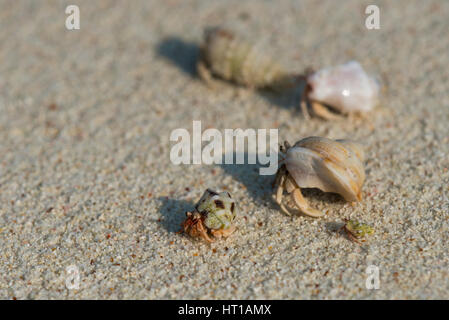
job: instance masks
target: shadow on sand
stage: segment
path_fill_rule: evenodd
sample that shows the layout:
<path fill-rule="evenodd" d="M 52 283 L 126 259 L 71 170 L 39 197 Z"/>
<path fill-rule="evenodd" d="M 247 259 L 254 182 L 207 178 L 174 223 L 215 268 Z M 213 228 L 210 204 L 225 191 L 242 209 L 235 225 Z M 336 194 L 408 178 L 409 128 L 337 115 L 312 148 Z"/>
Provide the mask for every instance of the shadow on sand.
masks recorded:
<path fill-rule="evenodd" d="M 196 66 L 196 62 L 198 57 L 199 51 L 199 46 L 196 44 L 191 42 L 187 42 L 177 37 L 168 37 L 162 40 L 158 45 L 156 49 L 158 54 L 166 59 L 176 66 L 181 70 L 192 77 L 197 77 Z"/>
<path fill-rule="evenodd" d="M 233 155 L 234 159 L 234 164 L 224 164 L 224 160 L 220 167 L 224 170 L 226 174 L 231 175 L 236 180 L 242 183 L 246 188 L 252 198 L 259 203 L 274 208 L 278 206 L 272 198 L 272 185 L 276 175 L 261 175 L 259 169 L 263 167 L 267 167 L 266 165 L 262 165 L 258 162 L 255 164 L 247 164 L 248 160 L 248 153 L 244 151 L 243 156 L 245 160 L 245 164 L 236 164 L 236 154 L 235 151 Z"/>
<path fill-rule="evenodd" d="M 231 175 L 233 179 L 237 180 L 243 184 L 253 200 L 260 206 L 264 206 L 277 211 L 281 212 L 280 208 L 273 198 L 274 191 L 273 184 L 276 175 L 260 175 L 260 168 L 267 167 L 267 165 L 261 165 L 260 163 L 252 164 L 247 164 L 248 160 L 248 152 L 242 153 L 246 164 L 236 164 L 236 154 L 234 151 L 233 155 L 234 159 L 233 164 L 224 164 L 218 165 L 223 169 L 226 174 Z M 185 219 L 185 212 L 192 210 L 195 205 L 192 201 L 178 200 L 164 196 L 157 199 L 161 204 L 159 207 L 159 211 L 163 217 L 160 223 L 168 232 L 177 232 L 181 230 L 181 224 Z M 325 193 L 317 189 L 301 189 L 305 198 L 310 201 L 321 201 L 330 204 L 344 204 L 345 202 L 343 198 L 337 194 L 329 193 Z M 329 232 L 336 232 L 342 225 L 342 223 L 331 222 L 326 225 Z M 291 212 L 303 215 L 299 211 L 295 210 Z M 285 201 L 287 201 L 287 195 L 284 193 Z"/>
<path fill-rule="evenodd" d="M 272 197 L 275 191 L 273 185 L 275 179 L 275 175 L 260 175 L 259 169 L 266 166 L 261 165 L 259 162 L 255 164 L 225 164 L 220 165 L 224 170 L 228 174 L 238 181 L 244 184 L 254 201 L 263 203 L 273 208 L 280 209 Z M 314 188 L 300 189 L 305 198 L 312 201 L 322 201 L 331 204 L 345 204 L 344 200 L 340 195 L 332 193 L 326 193 Z M 245 162 L 248 162 L 248 153 L 245 151 L 244 156 Z M 236 153 L 234 153 L 234 163 L 235 161 Z M 288 197 L 287 196 L 284 192 L 284 197 Z"/>
<path fill-rule="evenodd" d="M 298 84 L 298 86 L 294 88 L 287 90 L 282 91 L 284 92 L 277 92 L 265 89 L 258 90 L 257 92 L 260 96 L 271 104 L 291 111 L 293 116 L 297 117 L 298 116 L 303 117 L 300 107 L 301 96 L 303 91 L 303 88 L 301 84 Z"/>
<path fill-rule="evenodd" d="M 196 64 L 199 54 L 200 49 L 198 44 L 192 42 L 188 42 L 176 36 L 172 36 L 164 39 L 158 44 L 156 50 L 159 56 L 163 57 L 179 68 L 179 69 L 193 78 L 197 78 Z M 299 104 L 304 85 L 299 83 L 297 87 L 280 92 L 264 89 L 254 91 L 271 104 L 290 110 L 295 113 L 301 115 Z"/>
<path fill-rule="evenodd" d="M 187 201 L 183 200 L 179 200 L 166 197 L 160 197 L 156 200 L 158 200 L 163 204 L 159 207 L 159 211 L 163 217 L 160 223 L 168 232 L 173 233 L 177 232 L 181 230 L 181 224 L 185 219 L 185 212 L 193 209 L 194 203 Z"/>
<path fill-rule="evenodd" d="M 336 222 L 332 221 L 334 222 L 326 222 L 325 224 L 326 228 L 329 233 L 340 233 L 341 229 L 344 225 L 344 222 Z"/>

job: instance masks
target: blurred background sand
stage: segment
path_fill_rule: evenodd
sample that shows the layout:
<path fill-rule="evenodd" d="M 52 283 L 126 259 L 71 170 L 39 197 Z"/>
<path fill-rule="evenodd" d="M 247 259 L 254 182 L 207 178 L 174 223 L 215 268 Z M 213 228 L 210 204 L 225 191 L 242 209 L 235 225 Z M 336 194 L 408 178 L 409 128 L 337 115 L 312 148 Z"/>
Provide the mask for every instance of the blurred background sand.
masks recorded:
<path fill-rule="evenodd" d="M 149 299 L 316 299 L 385 299 L 449 298 L 448 255 L 449 171 L 449 1 L 180 1 L 5 1 L 0 1 L 0 297 L 6 299 L 76 298 Z M 204 128 L 279 128 L 280 140 L 295 141 L 310 135 L 355 139 L 364 143 L 367 152 L 364 200 L 353 207 L 339 197 L 313 190 L 304 193 L 313 206 L 328 212 L 325 218 L 315 220 L 301 216 L 289 218 L 280 212 L 271 199 L 273 176 L 259 176 L 257 165 L 198 165 L 174 166 L 169 159 L 171 130 L 178 128 L 192 129 L 192 120 L 201 120 Z M 297 108 L 297 94 L 281 97 L 249 91 L 224 84 L 213 92 L 197 79 L 194 66 L 204 26 L 219 24 L 230 27 L 248 37 L 292 71 L 332 66 L 355 58 L 367 71 L 378 75 L 385 85 L 381 106 L 365 121 L 306 121 Z M 175 233 L 184 217 L 207 187 L 231 192 L 239 204 L 238 230 L 230 239 L 209 245 Z M 361 248 L 336 231 L 344 218 L 352 217 L 374 225 L 377 234 Z M 65 7 L 76 3 L 81 9 L 81 30 L 68 32 L 65 27 Z M 368 4 L 378 4 L 381 16 L 381 30 L 366 30 L 364 9 Z M 368 265 L 378 265 L 380 272 L 380 290 L 367 290 L 365 286 Z M 80 269 L 80 289 L 66 289 L 66 267 L 73 265 Z"/>

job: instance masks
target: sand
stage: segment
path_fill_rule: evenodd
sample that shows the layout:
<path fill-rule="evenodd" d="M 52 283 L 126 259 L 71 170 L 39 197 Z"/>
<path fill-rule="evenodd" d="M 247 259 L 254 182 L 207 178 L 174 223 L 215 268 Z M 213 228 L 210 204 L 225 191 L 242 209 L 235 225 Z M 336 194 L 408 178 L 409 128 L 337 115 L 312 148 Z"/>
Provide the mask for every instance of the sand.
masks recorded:
<path fill-rule="evenodd" d="M 65 7 L 74 1 L 3 1 L 0 7 L 0 295 L 5 299 L 448 299 L 449 124 L 449 1 L 376 1 L 380 8 L 381 29 L 366 30 L 364 8 L 373 1 L 173 1 L 77 1 L 81 12 L 81 30 L 65 30 Z M 257 165 L 175 165 L 170 162 L 170 133 L 177 128 L 192 129 L 192 120 L 201 120 L 203 128 L 279 128 L 280 139 L 292 142 L 311 135 L 359 140 L 366 146 L 366 177 L 362 201 L 353 206 L 335 195 L 312 190 L 304 193 L 312 205 L 328 214 L 320 219 L 284 215 L 272 201 L 272 176 L 259 176 Z M 228 25 L 249 38 L 292 71 L 331 66 L 355 59 L 385 83 L 381 104 L 366 120 L 358 119 L 327 122 L 319 119 L 305 120 L 297 106 L 298 94 L 279 97 L 222 84 L 215 91 L 208 88 L 197 78 L 194 67 L 204 27 L 216 24 Z M 229 238 L 210 245 L 176 233 L 185 216 L 207 187 L 231 192 L 239 205 L 238 230 Z M 357 219 L 375 226 L 376 234 L 360 247 L 337 231 L 344 218 Z M 379 290 L 366 289 L 367 266 L 379 267 Z M 79 270 L 79 288 L 66 284 L 70 265 Z"/>

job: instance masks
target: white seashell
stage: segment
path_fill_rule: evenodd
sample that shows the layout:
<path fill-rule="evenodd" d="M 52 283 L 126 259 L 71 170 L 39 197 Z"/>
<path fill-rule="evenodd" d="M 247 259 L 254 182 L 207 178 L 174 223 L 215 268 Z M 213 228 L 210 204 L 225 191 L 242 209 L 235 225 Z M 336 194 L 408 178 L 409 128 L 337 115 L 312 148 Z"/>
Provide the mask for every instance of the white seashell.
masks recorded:
<path fill-rule="evenodd" d="M 331 192 L 340 194 L 348 201 L 359 201 L 363 198 L 361 190 L 365 179 L 365 174 L 363 165 L 364 153 L 360 144 L 349 140 L 335 140 L 319 137 L 309 137 L 299 141 L 292 147 L 286 146 L 285 157 L 282 162 L 282 165 L 278 171 L 276 180 L 278 186 L 276 198 L 282 209 L 288 213 L 288 211 L 282 204 L 282 194 L 285 187 L 287 192 L 292 194 L 292 197 L 299 209 L 310 216 L 318 217 L 324 214 L 317 210 L 309 207 L 308 203 L 302 196 L 300 188 L 317 188 L 325 192 Z"/>
<path fill-rule="evenodd" d="M 308 76 L 307 81 L 309 88 L 308 99 L 312 101 L 316 101 L 330 106 L 342 113 L 361 112 L 366 112 L 371 110 L 378 104 L 380 85 L 374 78 L 369 76 L 358 62 L 354 61 L 353 61 L 334 67 L 322 69 Z"/>

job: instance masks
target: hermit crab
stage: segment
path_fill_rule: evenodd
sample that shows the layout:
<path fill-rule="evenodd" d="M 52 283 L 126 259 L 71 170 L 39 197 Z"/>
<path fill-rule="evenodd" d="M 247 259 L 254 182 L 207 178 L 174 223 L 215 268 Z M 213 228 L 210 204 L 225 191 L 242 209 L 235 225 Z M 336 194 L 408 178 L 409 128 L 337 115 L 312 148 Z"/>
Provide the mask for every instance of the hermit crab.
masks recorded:
<path fill-rule="evenodd" d="M 314 217 L 319 217 L 325 214 L 311 207 L 301 193 L 301 188 L 317 188 L 325 192 L 339 193 L 346 200 L 352 202 L 360 201 L 362 197 L 362 188 L 365 178 L 363 162 L 364 158 L 364 152 L 360 144 L 349 140 L 333 140 L 321 137 L 308 137 L 297 142 L 291 147 L 287 141 L 280 149 L 281 160 L 274 184 L 276 188 L 275 199 L 283 211 L 289 215 L 289 210 L 283 205 L 283 193 L 285 189 L 299 210 L 305 214 Z"/>
<path fill-rule="evenodd" d="M 179 232 L 184 232 L 193 237 L 200 237 L 209 242 L 215 241 L 211 237 L 211 236 L 215 238 L 227 237 L 235 231 L 235 226 L 232 225 L 238 211 L 235 201 L 232 198 L 229 192 L 224 192 L 218 193 L 210 189 L 207 189 L 195 206 L 194 212 L 186 212 L 186 219 L 182 224 L 182 230 Z"/>
<path fill-rule="evenodd" d="M 200 78 L 206 82 L 209 86 L 213 87 L 213 78 L 214 76 L 248 88 L 257 89 L 266 88 L 276 90 L 281 90 L 284 88 L 292 87 L 296 81 L 296 77 L 287 73 L 282 67 L 271 58 L 256 49 L 254 45 L 235 35 L 232 31 L 218 27 L 210 27 L 205 29 L 204 42 L 200 49 L 199 58 L 197 62 L 197 71 Z"/>
<path fill-rule="evenodd" d="M 306 118 L 310 118 L 308 107 L 310 106 L 315 114 L 327 120 L 339 118 L 339 114 L 329 110 L 332 109 L 342 114 L 352 114 L 357 113 L 362 114 L 371 110 L 378 104 L 380 87 L 379 83 L 375 78 L 368 75 L 357 61 L 351 61 L 344 64 L 333 67 L 323 69 L 316 72 L 306 71 L 302 78 L 306 82 L 300 103 L 303 114 Z"/>
<path fill-rule="evenodd" d="M 360 242 L 366 242 L 365 237 L 374 233 L 374 229 L 370 226 L 367 224 L 358 222 L 358 221 L 353 220 L 345 219 L 345 224 L 339 229 L 341 230 L 343 229 L 346 233 L 349 239 L 359 244 L 363 244 Z"/>

